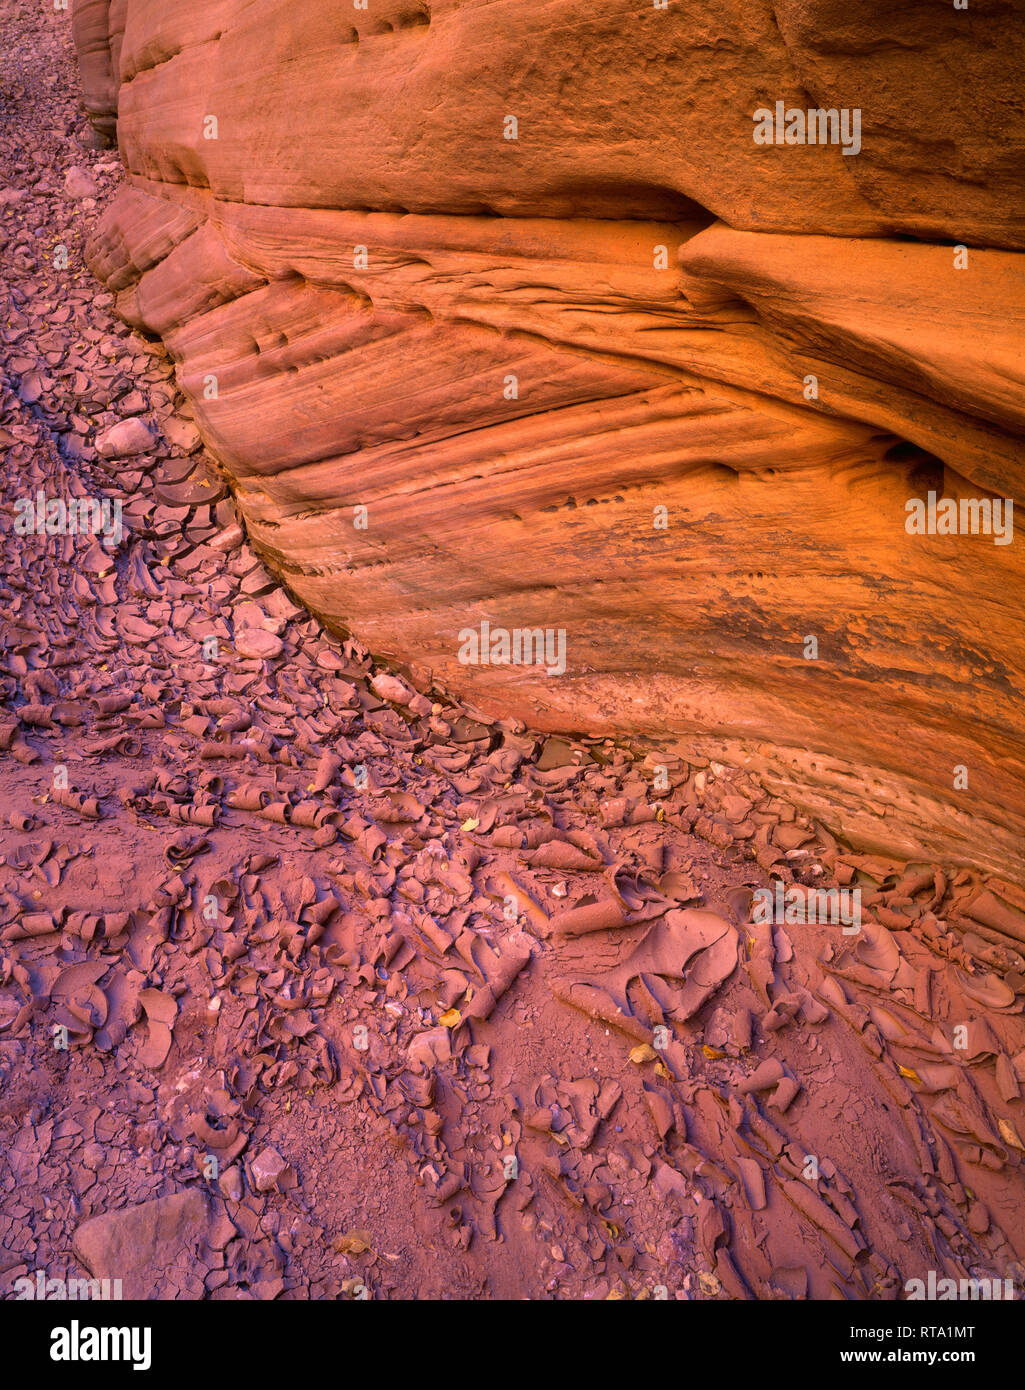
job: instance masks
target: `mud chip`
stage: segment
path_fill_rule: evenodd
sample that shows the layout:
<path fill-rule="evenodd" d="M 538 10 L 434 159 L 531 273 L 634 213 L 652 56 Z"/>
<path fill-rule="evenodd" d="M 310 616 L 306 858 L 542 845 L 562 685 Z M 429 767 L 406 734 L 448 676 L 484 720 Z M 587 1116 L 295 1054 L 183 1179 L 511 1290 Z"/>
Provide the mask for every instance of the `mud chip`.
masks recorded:
<path fill-rule="evenodd" d="M 262 628 L 251 628 L 237 633 L 235 637 L 235 650 L 239 656 L 255 659 L 272 659 L 282 654 L 284 647 L 282 640 L 274 634 Z"/>
<path fill-rule="evenodd" d="M 410 1066 L 417 1070 L 427 1070 L 433 1068 L 437 1063 L 451 1060 L 451 1042 L 450 1035 L 446 1027 L 438 1027 L 416 1035 L 409 1044 L 407 1055 Z"/>
<path fill-rule="evenodd" d="M 199 448 L 201 441 L 200 432 L 193 421 L 172 414 L 163 421 L 161 426 L 164 437 L 172 446 L 182 449 L 187 455 Z"/>
<path fill-rule="evenodd" d="M 158 1069 L 165 1062 L 172 1043 L 172 1031 L 177 1015 L 177 1004 L 174 998 L 156 989 L 143 989 L 139 995 L 139 1000 L 147 1015 L 148 1033 L 146 1041 L 139 1050 L 138 1059 L 141 1065 L 151 1069 Z"/>

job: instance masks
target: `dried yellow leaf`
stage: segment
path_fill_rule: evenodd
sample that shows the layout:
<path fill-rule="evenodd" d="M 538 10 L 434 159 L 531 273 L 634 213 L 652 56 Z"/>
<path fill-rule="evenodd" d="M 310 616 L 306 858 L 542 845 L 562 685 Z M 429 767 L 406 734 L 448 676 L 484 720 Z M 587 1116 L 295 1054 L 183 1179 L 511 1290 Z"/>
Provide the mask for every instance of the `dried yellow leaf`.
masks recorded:
<path fill-rule="evenodd" d="M 356 1230 L 343 1234 L 334 1240 L 333 1247 L 336 1253 L 342 1254 L 359 1255 L 367 1252 L 372 1249 L 370 1234 L 364 1230 Z"/>
<path fill-rule="evenodd" d="M 999 1131 L 1004 1140 L 1013 1147 L 1021 1151 L 1025 1152 L 1025 1147 L 1014 1126 L 1008 1121 L 1001 1118 L 998 1122 Z"/>

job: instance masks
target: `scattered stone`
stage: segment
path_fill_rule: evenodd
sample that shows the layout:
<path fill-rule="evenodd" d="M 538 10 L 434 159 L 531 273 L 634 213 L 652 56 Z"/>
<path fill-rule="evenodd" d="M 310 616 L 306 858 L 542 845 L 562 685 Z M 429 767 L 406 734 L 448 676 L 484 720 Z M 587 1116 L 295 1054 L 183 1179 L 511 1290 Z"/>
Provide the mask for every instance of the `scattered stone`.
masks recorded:
<path fill-rule="evenodd" d="M 64 181 L 64 191 L 71 198 L 78 200 L 96 197 L 99 190 L 96 181 L 88 171 L 78 166 L 71 166 L 66 173 Z"/>
<path fill-rule="evenodd" d="M 134 416 L 123 420 L 97 435 L 95 445 L 98 454 L 105 459 L 120 459 L 146 453 L 153 448 L 156 442 L 156 436 L 149 426 L 141 418 Z"/>
<path fill-rule="evenodd" d="M 96 1279 L 122 1280 L 124 1298 L 142 1300 L 154 1298 L 173 1269 L 186 1276 L 193 1272 L 208 1218 L 205 1199 L 197 1189 L 192 1189 L 99 1215 L 84 1222 L 75 1231 L 73 1249 L 76 1256 Z"/>
<path fill-rule="evenodd" d="M 258 1156 L 252 1160 L 251 1169 L 256 1189 L 261 1192 L 266 1192 L 277 1187 L 288 1172 L 288 1164 L 274 1148 L 268 1146 L 262 1150 Z"/>

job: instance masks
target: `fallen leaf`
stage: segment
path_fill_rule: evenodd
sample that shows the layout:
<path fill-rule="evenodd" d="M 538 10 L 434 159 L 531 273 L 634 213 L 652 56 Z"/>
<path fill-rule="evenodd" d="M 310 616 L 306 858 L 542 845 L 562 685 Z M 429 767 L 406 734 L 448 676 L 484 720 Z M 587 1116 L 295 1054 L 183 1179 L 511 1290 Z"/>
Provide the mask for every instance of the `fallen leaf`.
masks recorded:
<path fill-rule="evenodd" d="M 1021 1151 L 1025 1151 L 1025 1147 L 1014 1126 L 1008 1121 L 1004 1119 L 999 1119 L 998 1124 L 999 1131 L 1004 1140 L 1013 1147 Z"/>
<path fill-rule="evenodd" d="M 332 1247 L 336 1253 L 356 1255 L 366 1253 L 372 1249 L 370 1234 L 364 1230 L 356 1230 L 343 1234 L 335 1239 Z"/>

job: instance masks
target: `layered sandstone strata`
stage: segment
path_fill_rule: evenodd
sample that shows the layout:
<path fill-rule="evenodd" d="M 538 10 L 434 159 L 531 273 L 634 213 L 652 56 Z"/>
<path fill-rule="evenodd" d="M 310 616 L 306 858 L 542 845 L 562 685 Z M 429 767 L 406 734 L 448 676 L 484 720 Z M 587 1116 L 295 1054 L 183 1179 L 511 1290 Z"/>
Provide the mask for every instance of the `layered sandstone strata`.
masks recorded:
<path fill-rule="evenodd" d="M 302 601 L 385 656 L 429 670 L 435 682 L 539 727 L 627 733 L 748 767 L 858 843 L 907 854 L 942 852 L 1020 878 L 1025 818 L 1021 620 L 1025 567 L 1018 537 L 908 532 L 908 499 L 1022 500 L 1024 412 L 1022 24 L 1011 4 L 966 13 L 928 3 L 850 7 L 831 0 L 648 6 L 630 0 L 552 3 L 371 0 L 367 12 L 329 2 L 79 0 L 75 15 L 87 107 L 101 130 L 114 123 L 130 182 L 96 230 L 90 261 L 130 322 L 165 340 L 206 441 L 231 479 L 254 542 Z M 860 148 L 755 143 L 752 113 L 774 106 L 860 110 Z M 460 662 L 461 632 L 496 628 L 565 630 L 565 669 Z"/>

